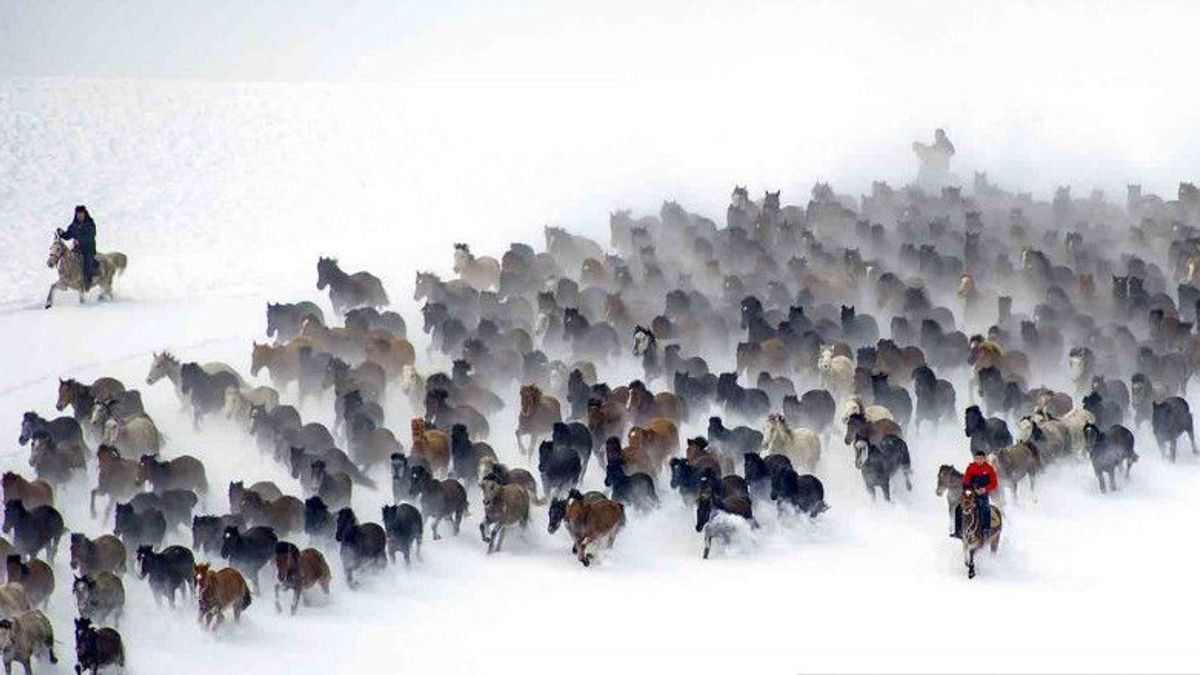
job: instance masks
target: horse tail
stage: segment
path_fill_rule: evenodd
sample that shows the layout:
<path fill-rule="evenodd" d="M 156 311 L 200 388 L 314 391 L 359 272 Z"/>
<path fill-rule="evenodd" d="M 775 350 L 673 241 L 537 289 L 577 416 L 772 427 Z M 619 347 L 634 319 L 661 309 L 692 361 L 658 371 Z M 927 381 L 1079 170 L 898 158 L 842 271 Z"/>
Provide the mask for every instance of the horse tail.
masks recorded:
<path fill-rule="evenodd" d="M 251 605 L 252 599 L 250 591 L 248 586 L 246 586 L 241 599 L 241 605 L 240 609 L 244 610 Z"/>
<path fill-rule="evenodd" d="M 113 276 L 115 277 L 123 273 L 127 266 L 127 257 L 125 254 L 118 252 L 112 252 L 107 255 L 113 266 L 114 271 Z"/>

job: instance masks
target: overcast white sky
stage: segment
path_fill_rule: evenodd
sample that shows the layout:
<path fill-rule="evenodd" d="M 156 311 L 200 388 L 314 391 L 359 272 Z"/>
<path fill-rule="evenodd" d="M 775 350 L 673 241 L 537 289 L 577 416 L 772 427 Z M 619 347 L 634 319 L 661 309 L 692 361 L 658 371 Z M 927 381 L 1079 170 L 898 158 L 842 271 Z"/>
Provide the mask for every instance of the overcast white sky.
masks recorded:
<path fill-rule="evenodd" d="M 1195 78 L 1195 30 L 1200 24 L 1200 2 L 925 2 L 917 9 L 896 2 L 636 2 L 621 0 L 544 3 L 246 0 L 0 0 L 0 75 L 253 80 L 385 82 L 438 94 L 477 110 L 497 106 L 516 116 L 563 104 L 583 132 L 645 138 L 645 152 L 688 157 L 699 148 L 739 171 L 770 175 L 804 158 L 810 175 L 842 175 L 835 169 L 851 164 L 857 176 L 876 163 L 909 162 L 907 140 L 945 125 L 960 148 L 960 161 L 1044 188 L 1054 173 L 1113 188 L 1135 173 L 1158 189 L 1173 189 L 1174 180 L 1195 177 L 1200 138 L 1194 126 L 1200 109 Z"/>

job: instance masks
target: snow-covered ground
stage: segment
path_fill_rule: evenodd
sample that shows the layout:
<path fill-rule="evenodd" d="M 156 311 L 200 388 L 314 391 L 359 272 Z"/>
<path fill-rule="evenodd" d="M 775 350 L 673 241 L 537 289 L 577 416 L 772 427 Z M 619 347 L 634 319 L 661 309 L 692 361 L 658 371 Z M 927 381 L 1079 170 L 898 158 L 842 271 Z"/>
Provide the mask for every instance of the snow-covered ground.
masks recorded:
<path fill-rule="evenodd" d="M 957 543 L 946 538 L 946 502 L 932 494 L 936 467 L 964 458 L 962 431 L 956 426 L 912 439 L 916 488 L 890 505 L 869 502 L 844 447 L 827 447 L 821 471 L 833 509 L 815 522 L 778 522 L 762 508 L 765 527 L 740 545 L 702 562 L 693 516 L 669 497 L 660 513 L 633 520 L 603 564 L 585 571 L 572 557 L 564 534 L 547 535 L 544 512 L 498 556 L 486 557 L 477 536 L 478 506 L 459 537 L 426 543 L 423 563 L 396 569 L 353 592 L 338 580 L 328 606 L 303 607 L 298 617 L 277 616 L 267 596 L 256 598 L 241 626 L 209 633 L 198 627 L 192 609 L 157 609 L 142 582 L 126 578 L 131 603 L 122 627 L 133 673 L 284 672 L 644 672 L 936 670 L 1187 671 L 1200 662 L 1190 615 L 1200 584 L 1191 573 L 1198 546 L 1187 533 L 1199 506 L 1200 462 L 1188 454 L 1174 468 L 1161 461 L 1143 436 L 1132 483 L 1114 495 L 1101 496 L 1088 467 L 1060 467 L 1040 483 L 1037 501 L 1007 506 L 1004 540 L 998 556 L 983 555 L 980 578 L 966 582 Z M 553 221 L 605 237 L 608 210 L 629 204 L 647 211 L 671 196 L 715 214 L 736 175 L 675 173 L 667 184 L 639 177 L 559 118 L 529 119 L 536 106 L 505 108 L 501 96 L 361 85 L 258 85 L 22 79 L 0 82 L 0 414 L 12 434 L 0 453 L 0 469 L 29 471 L 15 439 L 20 412 L 52 412 L 57 378 L 114 376 L 142 390 L 148 408 L 168 436 L 167 454 L 193 453 L 205 460 L 213 490 L 204 506 L 222 512 L 227 481 L 271 479 L 295 493 L 299 486 L 232 427 L 195 433 L 166 385 L 144 386 L 151 351 L 169 348 L 191 360 L 223 360 L 247 372 L 252 339 L 263 339 L 265 301 L 326 300 L 314 289 L 317 254 L 337 254 L 348 268 L 375 271 L 417 335 L 420 323 L 411 296 L 415 269 L 449 270 L 451 243 L 467 239 L 478 252 L 497 253 L 515 239 L 541 245 L 540 225 Z M 65 224 L 74 203 L 88 203 L 100 227 L 100 249 L 127 252 L 131 263 L 113 304 L 78 306 L 70 293 L 50 312 L 40 306 L 53 275 L 43 266 L 51 229 Z M 69 570 L 60 554 L 51 614 L 64 656 L 71 654 Z M 109 527 L 87 516 L 84 485 L 74 485 L 59 497 L 69 524 L 95 534 Z M 783 177 L 786 201 L 803 201 L 811 167 Z M 503 457 L 515 459 L 510 416 L 494 424 L 494 443 Z M 356 493 L 356 510 L 375 520 L 387 493 Z M 496 104 L 485 121 L 459 107 Z M 331 405 L 305 409 L 306 418 L 329 419 Z M 862 162 L 857 189 L 879 168 Z M 37 663 L 37 672 L 68 672 L 69 657 L 55 669 Z M 405 419 L 407 409 L 397 402 L 388 419 Z"/>

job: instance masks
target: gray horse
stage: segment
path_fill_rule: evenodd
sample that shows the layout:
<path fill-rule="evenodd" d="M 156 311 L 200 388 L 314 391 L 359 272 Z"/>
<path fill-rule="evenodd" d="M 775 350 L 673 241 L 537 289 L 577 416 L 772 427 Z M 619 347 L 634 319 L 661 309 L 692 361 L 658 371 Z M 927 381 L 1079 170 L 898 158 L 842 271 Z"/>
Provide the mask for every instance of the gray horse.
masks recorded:
<path fill-rule="evenodd" d="M 66 243 L 56 234 L 52 243 L 46 265 L 57 270 L 58 278 L 51 286 L 46 299 L 45 308 L 51 308 L 53 301 L 53 295 L 56 290 L 77 290 L 81 304 L 84 300 L 84 293 L 81 255 L 68 247 Z M 96 273 L 93 278 L 93 284 L 101 289 L 99 297 L 104 300 L 113 298 L 112 288 L 115 278 L 124 271 L 127 265 L 127 257 L 122 252 L 96 253 Z"/>

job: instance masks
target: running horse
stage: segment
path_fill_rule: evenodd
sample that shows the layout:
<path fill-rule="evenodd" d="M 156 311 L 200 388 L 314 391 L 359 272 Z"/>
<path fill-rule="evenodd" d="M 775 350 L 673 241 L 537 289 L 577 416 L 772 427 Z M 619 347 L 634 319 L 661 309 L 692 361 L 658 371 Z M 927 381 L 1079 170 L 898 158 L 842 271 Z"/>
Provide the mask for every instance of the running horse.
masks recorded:
<path fill-rule="evenodd" d="M 976 551 L 986 545 L 990 545 L 990 549 L 994 554 L 998 549 L 1002 523 L 1002 513 L 995 505 L 991 505 L 991 529 L 985 535 L 977 509 L 977 502 L 974 494 L 970 491 L 964 491 L 960 503 L 962 514 L 962 539 L 964 563 L 968 571 L 968 578 L 972 579 L 976 576 L 976 572 L 974 559 Z"/>
<path fill-rule="evenodd" d="M 79 302 L 83 303 L 86 290 L 83 286 L 82 256 L 68 246 L 56 233 L 47 260 L 47 267 L 55 268 L 58 274 L 58 280 L 52 284 L 46 299 L 45 308 L 51 308 L 53 301 L 54 291 L 76 290 L 79 294 Z M 118 252 L 96 253 L 96 271 L 92 281 L 94 286 L 101 288 L 99 299 L 113 299 L 112 286 L 116 276 L 125 270 L 127 263 L 126 255 Z"/>

